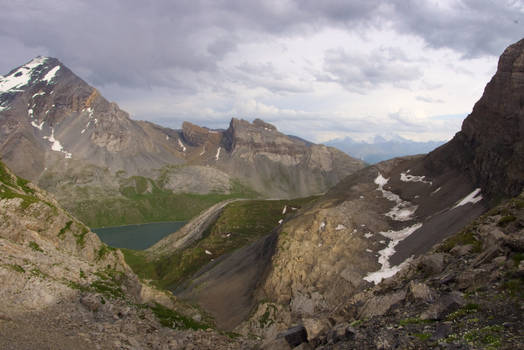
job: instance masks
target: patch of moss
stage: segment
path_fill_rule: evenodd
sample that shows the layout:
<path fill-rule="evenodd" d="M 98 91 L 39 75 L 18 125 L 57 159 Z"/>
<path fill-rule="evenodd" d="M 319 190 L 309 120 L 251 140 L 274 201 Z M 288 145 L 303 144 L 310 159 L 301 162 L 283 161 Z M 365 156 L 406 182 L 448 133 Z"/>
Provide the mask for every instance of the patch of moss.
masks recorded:
<path fill-rule="evenodd" d="M 499 347 L 501 344 L 501 332 L 503 331 L 503 327 L 499 325 L 491 325 L 493 326 L 488 326 L 478 329 L 474 329 L 467 332 L 463 335 L 464 340 L 473 345 L 478 345 L 495 347 Z"/>
<path fill-rule="evenodd" d="M 21 266 L 17 264 L 10 264 L 6 265 L 6 266 L 17 272 L 21 273 L 25 273 L 25 269 Z"/>
<path fill-rule="evenodd" d="M 478 239 L 475 236 L 471 229 L 466 228 L 466 229 L 446 239 L 440 246 L 436 251 L 443 252 L 448 252 L 456 246 L 463 245 L 473 245 L 473 252 L 477 253 L 481 252 L 482 248 L 482 242 Z"/>
<path fill-rule="evenodd" d="M 30 241 L 29 244 L 29 246 L 32 250 L 40 252 L 44 252 L 43 251 L 39 245 L 34 241 Z"/>
<path fill-rule="evenodd" d="M 413 324 L 425 324 L 434 322 L 434 320 L 425 320 L 418 318 L 407 318 L 399 321 L 399 325 L 404 326 L 410 325 Z"/>
<path fill-rule="evenodd" d="M 412 335 L 414 336 L 422 341 L 425 341 L 430 339 L 432 335 L 430 334 L 432 333 L 416 333 Z"/>
<path fill-rule="evenodd" d="M 478 312 L 480 308 L 478 304 L 472 303 L 468 303 L 463 307 L 452 313 L 448 315 L 446 319 L 449 321 L 454 321 L 462 318 L 467 315 Z"/>
<path fill-rule="evenodd" d="M 198 322 L 179 313 L 160 304 L 156 303 L 155 302 L 155 306 L 151 307 L 152 312 L 153 312 L 163 326 L 175 329 L 191 329 L 195 330 L 211 328 L 209 325 Z"/>
<path fill-rule="evenodd" d="M 102 260 L 109 252 L 114 251 L 116 249 L 105 244 L 102 244 L 98 250 L 96 252 L 96 256 L 95 260 L 98 261 Z"/>
<path fill-rule="evenodd" d="M 44 279 L 49 277 L 49 275 L 43 272 L 37 268 L 33 268 L 30 272 L 33 276 L 38 277 Z"/>
<path fill-rule="evenodd" d="M 76 241 L 77 245 L 81 246 L 79 247 L 84 247 L 85 243 L 85 237 L 89 230 L 87 227 L 83 226 L 82 227 L 80 233 L 74 234 Z"/>
<path fill-rule="evenodd" d="M 511 258 L 514 262 L 516 268 L 517 267 L 519 266 L 521 261 L 524 260 L 524 253 L 516 253 L 511 256 Z"/>
<path fill-rule="evenodd" d="M 274 321 L 271 317 L 272 316 L 274 317 L 277 311 L 277 309 L 275 305 L 271 304 L 266 304 L 266 309 L 264 313 L 259 319 L 259 324 L 260 328 L 264 328 L 268 327 L 275 322 Z"/>
<path fill-rule="evenodd" d="M 503 216 L 498 222 L 497 225 L 501 227 L 505 227 L 506 226 L 510 223 L 516 220 L 516 218 L 515 216 L 510 214 L 510 215 Z"/>
<path fill-rule="evenodd" d="M 63 238 L 64 238 L 65 233 L 69 230 L 70 230 L 71 226 L 73 222 L 74 221 L 68 221 L 63 228 L 61 228 L 58 234 L 58 237 Z"/>
<path fill-rule="evenodd" d="M 89 285 L 91 289 L 108 297 L 116 299 L 125 299 L 125 294 L 122 288 L 123 281 L 125 278 L 125 274 L 119 271 L 114 270 L 109 267 L 102 271 L 97 271 L 95 275 L 100 278 Z"/>

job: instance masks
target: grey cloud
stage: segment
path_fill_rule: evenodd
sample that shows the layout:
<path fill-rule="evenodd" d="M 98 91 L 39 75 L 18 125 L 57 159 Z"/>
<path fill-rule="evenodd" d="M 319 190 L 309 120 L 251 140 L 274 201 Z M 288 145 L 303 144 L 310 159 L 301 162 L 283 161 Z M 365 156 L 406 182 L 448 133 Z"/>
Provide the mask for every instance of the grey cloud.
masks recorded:
<path fill-rule="evenodd" d="M 317 74 L 317 80 L 327 82 L 334 82 L 339 84 L 347 90 L 359 93 L 365 93 L 367 90 L 376 88 L 381 85 L 386 84 L 391 84 L 398 87 L 406 88 L 409 86 L 404 83 L 417 79 L 423 75 L 417 65 L 411 63 L 400 50 L 385 49 L 375 50 L 368 54 L 360 54 L 348 52 L 342 49 L 336 50 L 331 50 L 326 52 L 324 62 L 324 73 Z"/>
<path fill-rule="evenodd" d="M 402 32 L 414 34 L 423 38 L 431 47 L 440 48 L 450 48 L 462 54 L 466 57 L 477 57 L 487 55 L 499 55 L 505 47 L 521 38 L 524 31 L 524 7 L 520 1 L 510 0 L 458 0 L 451 3 L 451 10 L 441 6 L 436 2 L 409 0 L 395 0 L 394 6 L 395 17 L 392 21 L 395 28 Z"/>
<path fill-rule="evenodd" d="M 426 96 L 422 96 L 418 95 L 420 96 L 416 96 L 416 100 L 427 103 L 444 103 L 444 101 L 440 99 L 436 99 Z"/>

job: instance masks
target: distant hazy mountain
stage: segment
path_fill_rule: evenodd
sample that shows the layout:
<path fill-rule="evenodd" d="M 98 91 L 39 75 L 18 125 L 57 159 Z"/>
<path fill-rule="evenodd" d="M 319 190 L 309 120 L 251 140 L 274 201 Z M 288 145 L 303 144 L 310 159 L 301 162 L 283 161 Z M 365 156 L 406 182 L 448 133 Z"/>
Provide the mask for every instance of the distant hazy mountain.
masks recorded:
<path fill-rule="evenodd" d="M 395 134 L 390 140 L 380 136 L 375 136 L 372 142 L 356 141 L 348 137 L 341 139 L 336 139 L 326 142 L 326 145 L 335 147 L 356 158 L 359 158 L 369 164 L 373 164 L 378 162 L 396 157 L 417 154 L 428 153 L 446 142 L 444 141 L 436 141 L 418 142 L 406 139 Z"/>

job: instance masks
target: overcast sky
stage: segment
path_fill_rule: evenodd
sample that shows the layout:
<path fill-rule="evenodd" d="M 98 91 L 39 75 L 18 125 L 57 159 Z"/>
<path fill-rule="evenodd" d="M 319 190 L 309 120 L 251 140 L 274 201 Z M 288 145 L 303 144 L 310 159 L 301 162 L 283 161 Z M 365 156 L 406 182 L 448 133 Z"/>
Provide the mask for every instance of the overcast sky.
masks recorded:
<path fill-rule="evenodd" d="M 318 142 L 345 136 L 362 139 L 395 133 L 415 140 L 443 140 L 452 137 L 483 92 L 484 86 L 495 72 L 498 58 L 506 47 L 524 37 L 524 0 L 391 0 L 387 1 L 367 0 L 193 0 L 189 1 L 159 0 L 0 0 L 0 75 L 38 55 L 55 56 L 110 100 L 116 102 L 136 119 L 148 120 L 176 128 L 185 120 L 211 128 L 227 127 L 231 117 L 249 119 L 260 118 L 275 124 L 280 130 Z"/>

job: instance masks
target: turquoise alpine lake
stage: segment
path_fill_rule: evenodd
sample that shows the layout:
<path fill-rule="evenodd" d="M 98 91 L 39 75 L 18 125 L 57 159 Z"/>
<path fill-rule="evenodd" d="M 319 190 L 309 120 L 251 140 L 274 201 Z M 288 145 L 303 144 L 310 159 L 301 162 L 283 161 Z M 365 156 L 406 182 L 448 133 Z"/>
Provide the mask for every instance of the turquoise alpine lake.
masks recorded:
<path fill-rule="evenodd" d="M 97 228 L 90 229 L 97 234 L 103 242 L 112 247 L 119 248 L 125 248 L 137 250 L 143 250 L 151 246 L 163 238 L 171 233 L 178 231 L 186 222 L 182 221 L 175 222 L 167 222 L 151 223 L 135 225 L 131 225 Z"/>

